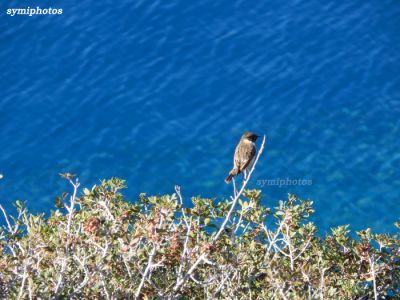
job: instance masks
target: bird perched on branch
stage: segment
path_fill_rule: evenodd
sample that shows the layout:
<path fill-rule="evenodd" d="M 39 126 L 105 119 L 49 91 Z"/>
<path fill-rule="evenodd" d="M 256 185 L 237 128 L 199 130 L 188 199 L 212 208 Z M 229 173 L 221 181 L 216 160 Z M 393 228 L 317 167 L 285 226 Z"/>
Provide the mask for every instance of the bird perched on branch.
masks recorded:
<path fill-rule="evenodd" d="M 259 136 L 252 132 L 245 132 L 242 136 L 238 144 L 235 149 L 233 163 L 233 169 L 229 173 L 225 180 L 226 183 L 228 183 L 232 180 L 233 176 L 235 176 L 243 172 L 246 180 L 246 174 L 247 170 L 251 165 L 256 154 L 256 149 L 255 142 Z"/>

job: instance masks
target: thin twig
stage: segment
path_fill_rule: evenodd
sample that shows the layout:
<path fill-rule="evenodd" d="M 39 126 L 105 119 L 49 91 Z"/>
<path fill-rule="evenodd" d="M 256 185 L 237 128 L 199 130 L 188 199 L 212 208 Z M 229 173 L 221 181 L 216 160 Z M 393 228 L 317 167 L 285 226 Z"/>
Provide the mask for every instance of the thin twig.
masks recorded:
<path fill-rule="evenodd" d="M 224 230 L 227 223 L 236 205 L 238 200 L 242 194 L 246 187 L 249 181 L 257 163 L 259 158 L 263 151 L 265 142 L 266 140 L 266 136 L 264 135 L 262 143 L 255 160 L 253 165 L 249 173 L 243 182 L 242 186 L 238 193 L 237 193 L 232 201 L 232 203 L 231 207 L 220 228 L 216 235 L 214 236 L 213 241 L 216 241 Z"/>
<path fill-rule="evenodd" d="M 189 226 L 187 221 L 187 217 L 185 211 L 184 212 L 183 199 L 181 193 L 180 186 L 176 185 L 175 186 L 175 190 L 177 194 L 181 207 L 181 211 L 184 219 L 184 221 L 187 227 Z"/>
<path fill-rule="evenodd" d="M 156 250 L 156 246 L 154 245 L 152 250 L 149 256 L 147 265 L 142 277 L 141 281 L 135 293 L 135 299 L 138 299 L 140 295 L 141 291 L 142 288 L 149 272 L 152 266 L 153 257 L 154 257 Z"/>
<path fill-rule="evenodd" d="M 7 224 L 8 229 L 11 234 L 13 232 L 12 227 L 10 223 L 6 212 L 2 205 L 0 203 L 0 209 L 1 209 Z"/>
<path fill-rule="evenodd" d="M 217 233 L 212 239 L 212 243 L 216 242 L 224 230 L 226 225 L 230 218 L 236 205 L 238 200 L 244 191 L 248 183 L 260 157 L 263 151 L 266 139 L 266 136 L 264 135 L 260 149 L 253 164 L 251 169 L 247 176 L 244 180 L 241 188 L 237 194 L 235 194 L 229 211 Z M 183 278 L 178 279 L 173 289 L 174 292 L 178 291 L 187 279 L 202 261 L 206 258 L 207 254 L 206 253 L 202 253 L 195 262 Z"/>
<path fill-rule="evenodd" d="M 376 283 L 376 277 L 375 268 L 374 259 L 369 255 L 368 254 L 368 258 L 371 270 L 371 273 L 373 281 L 373 282 L 374 300 L 377 300 L 378 298 L 377 288 Z"/>

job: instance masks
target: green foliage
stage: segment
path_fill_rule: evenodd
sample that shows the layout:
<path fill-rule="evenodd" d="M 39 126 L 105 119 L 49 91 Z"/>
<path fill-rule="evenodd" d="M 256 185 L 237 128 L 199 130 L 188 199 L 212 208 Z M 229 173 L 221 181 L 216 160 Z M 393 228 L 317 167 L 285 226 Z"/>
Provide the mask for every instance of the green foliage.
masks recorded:
<path fill-rule="evenodd" d="M 64 194 L 56 198 L 56 210 L 48 217 L 28 213 L 23 203 L 17 202 L 18 215 L 7 227 L 0 229 L 0 298 L 15 299 L 61 298 L 88 299 L 152 299 L 156 298 L 183 299 L 356 299 L 369 297 L 379 299 L 399 299 L 400 269 L 400 241 L 397 235 L 375 234 L 369 229 L 357 232 L 358 239 L 351 238 L 347 225 L 333 228 L 331 233 L 323 237 L 316 234 L 317 228 L 308 218 L 314 212 L 311 201 L 301 201 L 291 194 L 274 209 L 264 207 L 261 203 L 261 194 L 259 190 L 245 190 L 229 219 L 222 235 L 215 239 L 216 233 L 230 210 L 232 202 L 192 197 L 192 208 L 183 208 L 180 193 L 161 196 L 148 196 L 142 193 L 134 204 L 126 201 L 119 191 L 126 187 L 123 180 L 113 178 L 89 189 L 84 188 L 79 196 Z M 74 185 L 74 174 L 62 174 Z"/>

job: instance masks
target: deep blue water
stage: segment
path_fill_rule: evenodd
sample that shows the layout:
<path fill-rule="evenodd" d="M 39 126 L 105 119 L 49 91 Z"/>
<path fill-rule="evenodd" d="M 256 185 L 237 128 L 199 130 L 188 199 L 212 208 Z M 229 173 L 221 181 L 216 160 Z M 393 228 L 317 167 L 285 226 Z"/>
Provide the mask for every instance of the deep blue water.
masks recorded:
<path fill-rule="evenodd" d="M 314 201 L 316 209 L 314 220 L 325 230 L 332 226 L 349 223 L 352 229 L 371 227 L 379 231 L 394 231 L 393 223 L 400 218 L 399 194 L 400 182 L 400 4 L 397 0 L 301 1 L 182 1 L 75 1 L 12 0 L 0 2 L 0 173 L 5 176 L 0 182 L 0 203 L 12 212 L 11 201 L 27 199 L 32 212 L 51 211 L 54 197 L 70 187 L 58 176 L 59 172 L 78 173 L 83 186 L 90 186 L 102 178 L 117 176 L 127 180 L 128 189 L 123 193 L 133 201 L 141 191 L 150 194 L 172 193 L 175 184 L 179 184 L 187 201 L 191 195 L 226 196 L 232 189 L 222 181 L 230 169 L 233 150 L 241 134 L 248 129 L 270 137 L 250 185 L 257 188 L 257 180 L 284 178 L 313 180 L 310 186 L 262 186 L 266 205 L 274 206 L 290 192 Z M 63 16 L 6 16 L 6 9 L 29 6 L 64 8 Z"/>

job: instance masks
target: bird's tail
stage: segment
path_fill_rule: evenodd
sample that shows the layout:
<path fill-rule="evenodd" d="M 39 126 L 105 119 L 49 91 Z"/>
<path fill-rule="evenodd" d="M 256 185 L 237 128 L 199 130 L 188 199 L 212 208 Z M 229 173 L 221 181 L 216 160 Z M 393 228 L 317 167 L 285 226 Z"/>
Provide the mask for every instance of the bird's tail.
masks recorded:
<path fill-rule="evenodd" d="M 225 183 L 227 183 L 227 184 L 232 180 L 233 176 L 237 175 L 238 174 L 238 170 L 235 168 L 231 170 L 229 174 L 225 179 Z"/>

